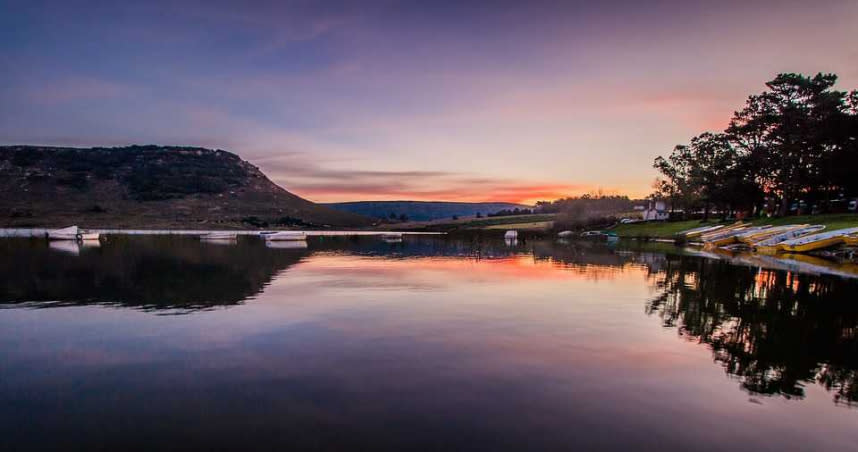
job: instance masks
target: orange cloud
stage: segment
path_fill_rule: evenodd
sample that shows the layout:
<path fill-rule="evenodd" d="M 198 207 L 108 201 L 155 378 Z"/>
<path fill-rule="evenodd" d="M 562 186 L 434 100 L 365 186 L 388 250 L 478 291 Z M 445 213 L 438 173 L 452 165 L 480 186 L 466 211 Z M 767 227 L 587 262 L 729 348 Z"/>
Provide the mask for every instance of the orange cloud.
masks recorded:
<path fill-rule="evenodd" d="M 539 200 L 551 200 L 590 192 L 600 187 L 571 183 L 522 181 L 505 178 L 487 177 L 465 173 L 426 170 L 395 171 L 334 169 L 326 167 L 299 154 L 288 154 L 279 158 L 257 160 L 258 164 L 274 182 L 299 195 L 318 202 L 330 202 L 364 200 L 402 200 L 484 202 L 491 201 L 531 204 Z"/>

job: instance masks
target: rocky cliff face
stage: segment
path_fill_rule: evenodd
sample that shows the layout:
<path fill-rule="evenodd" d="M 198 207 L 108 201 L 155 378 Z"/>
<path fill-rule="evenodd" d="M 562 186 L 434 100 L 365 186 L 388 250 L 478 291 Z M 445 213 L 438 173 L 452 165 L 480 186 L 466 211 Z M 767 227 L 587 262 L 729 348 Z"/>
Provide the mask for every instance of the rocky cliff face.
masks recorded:
<path fill-rule="evenodd" d="M 368 218 L 324 207 L 290 193 L 272 182 L 256 167 L 228 151 L 186 147 L 152 146 L 133 146 L 117 148 L 66 148 L 27 146 L 0 146 L 0 224 L 7 226 L 58 226 L 76 224 L 87 227 L 198 227 L 202 228 L 235 227 L 350 227 L 370 224 Z"/>

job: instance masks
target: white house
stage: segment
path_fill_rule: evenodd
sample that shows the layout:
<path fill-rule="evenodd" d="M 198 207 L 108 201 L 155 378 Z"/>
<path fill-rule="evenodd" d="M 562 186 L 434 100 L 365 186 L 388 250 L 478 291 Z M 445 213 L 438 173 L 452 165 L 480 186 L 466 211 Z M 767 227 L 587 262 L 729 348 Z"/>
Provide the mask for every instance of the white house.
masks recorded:
<path fill-rule="evenodd" d="M 644 221 L 663 221 L 669 219 L 669 213 L 666 209 L 665 203 L 662 201 L 650 201 L 648 206 L 643 212 L 643 217 Z"/>

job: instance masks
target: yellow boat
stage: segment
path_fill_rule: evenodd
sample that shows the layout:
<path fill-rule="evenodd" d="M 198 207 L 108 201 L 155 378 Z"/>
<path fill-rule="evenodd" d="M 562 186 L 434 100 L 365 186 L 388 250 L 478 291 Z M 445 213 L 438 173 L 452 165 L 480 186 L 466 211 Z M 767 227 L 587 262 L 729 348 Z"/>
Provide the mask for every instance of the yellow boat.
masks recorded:
<path fill-rule="evenodd" d="M 822 231 L 826 227 L 823 225 L 805 225 L 802 227 L 776 233 L 756 242 L 752 245 L 754 250 L 759 253 L 766 254 L 774 254 L 780 252 L 778 245 L 786 241 Z"/>
<path fill-rule="evenodd" d="M 858 246 L 858 233 L 852 233 L 854 234 L 849 234 L 845 236 L 844 237 L 844 243 L 849 246 Z"/>
<path fill-rule="evenodd" d="M 729 245 L 738 242 L 741 235 L 759 232 L 770 227 L 770 226 L 749 227 L 745 226 L 740 228 L 733 229 L 722 233 L 713 235 L 704 240 L 705 245 L 708 247 L 719 247 Z"/>
<path fill-rule="evenodd" d="M 778 244 L 778 248 L 783 251 L 792 252 L 803 253 L 831 247 L 843 243 L 847 235 L 858 233 L 858 227 L 856 227 L 809 235 L 786 241 Z"/>
<path fill-rule="evenodd" d="M 809 227 L 808 223 L 807 224 L 793 225 L 776 226 L 757 231 L 753 231 L 742 234 L 737 237 L 738 241 L 749 245 L 753 245 L 757 243 L 790 231 L 796 230 Z"/>

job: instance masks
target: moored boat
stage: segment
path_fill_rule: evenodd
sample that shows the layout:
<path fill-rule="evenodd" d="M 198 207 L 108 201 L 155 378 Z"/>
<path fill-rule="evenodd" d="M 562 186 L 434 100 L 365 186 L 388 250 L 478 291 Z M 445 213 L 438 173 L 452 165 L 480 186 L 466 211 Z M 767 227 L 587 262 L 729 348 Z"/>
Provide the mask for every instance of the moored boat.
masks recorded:
<path fill-rule="evenodd" d="M 711 233 L 717 230 L 724 228 L 724 225 L 708 225 L 679 232 L 675 235 L 686 238 L 691 238 L 703 235 L 704 234 Z"/>
<path fill-rule="evenodd" d="M 780 250 L 784 251 L 802 253 L 831 247 L 843 243 L 847 235 L 858 233 L 858 227 L 849 228 L 808 235 L 782 242 L 777 245 Z"/>
<path fill-rule="evenodd" d="M 306 234 L 302 231 L 281 231 L 263 235 L 266 241 L 306 241 Z"/>
<path fill-rule="evenodd" d="M 216 231 L 203 234 L 199 237 L 203 240 L 237 240 L 237 233 L 233 232 L 223 231 Z"/>
<path fill-rule="evenodd" d="M 849 246 L 858 246 L 858 233 L 852 233 L 854 234 L 849 234 L 845 236 L 844 237 L 844 243 Z"/>
<path fill-rule="evenodd" d="M 727 230 L 719 230 L 712 234 L 708 234 L 702 238 L 706 247 L 718 247 L 735 243 L 739 240 L 736 239 L 740 235 L 745 233 L 758 231 L 762 229 L 762 227 L 750 227 L 747 225 L 743 225 L 738 227 Z"/>
<path fill-rule="evenodd" d="M 99 241 L 100 239 L 100 235 L 99 233 L 89 232 L 78 233 L 78 238 L 83 241 Z"/>
<path fill-rule="evenodd" d="M 308 248 L 307 242 L 303 240 L 297 240 L 267 241 L 266 239 L 265 245 L 267 248 L 278 249 L 304 249 Z"/>
<path fill-rule="evenodd" d="M 728 234 L 729 232 L 747 228 L 750 224 L 738 222 L 731 225 L 725 226 L 709 232 L 703 233 L 699 236 L 700 240 L 704 242 L 716 237 Z"/>
<path fill-rule="evenodd" d="M 797 225 L 789 225 L 768 227 L 761 230 L 745 232 L 737 236 L 737 241 L 750 245 L 762 241 L 779 234 L 794 230 L 808 227 L 810 225 L 804 224 Z"/>
<path fill-rule="evenodd" d="M 811 234 L 819 232 L 825 229 L 825 225 L 805 225 L 803 227 L 777 233 L 757 242 L 753 243 L 753 249 L 758 252 L 768 253 L 777 252 L 778 250 L 778 245 L 783 242 Z"/>
<path fill-rule="evenodd" d="M 515 230 L 509 230 L 505 232 L 504 237 L 506 239 L 510 240 L 517 239 L 519 233 Z"/>
<path fill-rule="evenodd" d="M 79 240 L 79 230 L 77 226 L 70 226 L 65 228 L 49 231 L 47 235 L 49 240 Z"/>

